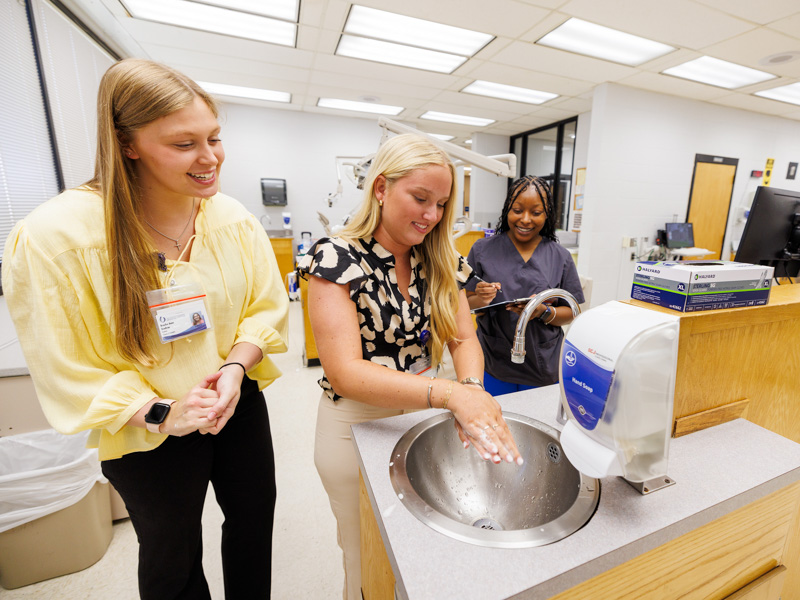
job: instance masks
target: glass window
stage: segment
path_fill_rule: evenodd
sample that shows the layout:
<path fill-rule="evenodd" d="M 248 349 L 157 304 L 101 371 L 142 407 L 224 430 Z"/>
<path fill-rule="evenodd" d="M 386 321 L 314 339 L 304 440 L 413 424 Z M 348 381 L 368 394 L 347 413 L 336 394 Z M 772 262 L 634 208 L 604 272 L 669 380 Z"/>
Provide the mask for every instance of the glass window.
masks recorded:
<path fill-rule="evenodd" d="M 576 127 L 577 127 L 577 117 L 565 121 L 512 136 L 511 141 L 511 150 L 517 157 L 518 168 L 516 176 L 533 175 L 543 178 L 550 184 L 554 200 L 557 229 L 566 229 L 568 223 L 569 213 Z"/>

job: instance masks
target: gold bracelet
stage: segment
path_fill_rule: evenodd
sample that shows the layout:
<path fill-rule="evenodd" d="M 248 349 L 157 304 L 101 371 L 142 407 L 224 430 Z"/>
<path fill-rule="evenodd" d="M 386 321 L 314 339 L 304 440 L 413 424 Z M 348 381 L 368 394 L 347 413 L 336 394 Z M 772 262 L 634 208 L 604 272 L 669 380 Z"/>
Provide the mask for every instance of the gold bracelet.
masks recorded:
<path fill-rule="evenodd" d="M 453 387 L 453 383 L 452 379 L 449 383 L 445 398 L 443 404 L 442 409 L 447 409 L 447 405 L 449 401 Z"/>
<path fill-rule="evenodd" d="M 434 379 L 435 381 L 435 377 L 431 377 L 431 382 L 428 386 L 427 395 L 427 404 L 428 408 L 433 408 L 431 402 L 431 397 L 433 382 Z"/>

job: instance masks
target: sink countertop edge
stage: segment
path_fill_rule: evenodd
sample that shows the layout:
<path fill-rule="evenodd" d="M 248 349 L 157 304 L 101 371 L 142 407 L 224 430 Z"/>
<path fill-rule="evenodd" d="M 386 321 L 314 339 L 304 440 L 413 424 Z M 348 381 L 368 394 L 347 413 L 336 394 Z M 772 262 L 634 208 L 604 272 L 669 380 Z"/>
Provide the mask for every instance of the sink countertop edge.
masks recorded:
<path fill-rule="evenodd" d="M 582 529 L 556 543 L 534 548 L 505 550 L 480 547 L 454 540 L 427 527 L 408 511 L 394 493 L 389 476 L 388 462 L 392 450 L 404 432 L 414 425 L 442 411 L 425 410 L 353 426 L 353 440 L 367 490 L 400 591 L 408 598 L 426 597 L 420 591 L 442 587 L 461 599 L 546 598 L 572 587 L 784 487 L 800 480 L 800 445 L 742 419 L 671 440 L 669 474 L 678 484 L 643 497 L 620 478 L 601 479 L 601 495 L 597 513 Z M 497 397 L 504 410 L 528 416 L 560 430 L 555 418 L 560 388 L 556 385 Z M 464 578 L 463 573 L 491 572 L 493 576 Z M 459 569 L 447 568 L 458 563 Z"/>

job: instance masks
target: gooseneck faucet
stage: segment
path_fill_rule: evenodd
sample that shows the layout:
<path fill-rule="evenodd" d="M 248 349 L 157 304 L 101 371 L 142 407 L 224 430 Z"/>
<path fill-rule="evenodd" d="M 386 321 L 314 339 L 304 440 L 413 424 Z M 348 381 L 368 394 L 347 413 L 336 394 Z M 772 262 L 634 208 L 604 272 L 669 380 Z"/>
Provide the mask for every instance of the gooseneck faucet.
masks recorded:
<path fill-rule="evenodd" d="M 515 332 L 514 342 L 511 353 L 511 359 L 513 363 L 522 364 L 526 355 L 525 346 L 525 333 L 531 316 L 537 307 L 547 300 L 554 298 L 559 298 L 568 302 L 573 314 L 573 318 L 578 316 L 581 310 L 574 296 L 568 292 L 562 289 L 549 289 L 539 293 L 530 299 L 519 318 Z"/>
<path fill-rule="evenodd" d="M 581 311 L 580 307 L 573 295 L 562 289 L 549 289 L 539 293 L 535 296 L 527 303 L 520 316 L 515 331 L 514 343 L 511 352 L 511 359 L 513 363 L 522 364 L 526 355 L 525 346 L 525 333 L 531 316 L 537 307 L 547 300 L 554 298 L 559 298 L 565 300 L 571 308 L 573 314 L 573 318 L 578 316 Z M 562 425 L 566 424 L 567 418 L 563 404 L 559 402 L 557 414 L 557 421 Z"/>

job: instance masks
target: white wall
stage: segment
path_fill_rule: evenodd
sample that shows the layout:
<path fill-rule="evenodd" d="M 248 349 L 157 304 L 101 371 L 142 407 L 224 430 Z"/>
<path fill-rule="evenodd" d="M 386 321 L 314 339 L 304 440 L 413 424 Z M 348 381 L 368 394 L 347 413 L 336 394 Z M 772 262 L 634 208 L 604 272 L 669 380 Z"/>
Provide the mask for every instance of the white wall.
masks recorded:
<path fill-rule="evenodd" d="M 579 272 L 593 278 L 593 306 L 614 299 L 629 299 L 633 264 L 630 260 L 630 249 L 622 250 L 622 236 L 648 237 L 651 244 L 657 230 L 676 215 L 679 222 L 686 218 L 695 154 L 705 154 L 739 159 L 733 191 L 729 229 L 733 228 L 738 206 L 749 204 L 752 191 L 759 182 L 750 178 L 751 170 L 763 170 L 768 157 L 776 159 L 770 186 L 800 191 L 800 180 L 785 180 L 789 162 L 797 162 L 800 155 L 800 122 L 629 88 L 615 84 L 601 84 L 594 91 L 586 166 L 585 206 L 578 261 Z M 725 240 L 723 259 L 730 255 L 730 239 Z"/>
<path fill-rule="evenodd" d="M 485 229 L 490 222 L 493 228 L 499 219 L 507 193 L 508 178 L 498 176 L 478 168 L 473 167 L 471 171 L 470 184 L 470 216 L 473 221 L 478 223 Z M 509 154 L 510 137 L 483 133 L 473 133 L 471 150 L 487 156 Z"/>
<path fill-rule="evenodd" d="M 221 190 L 241 202 L 258 217 L 267 214 L 271 219 L 271 225 L 264 219 L 265 228 L 279 230 L 282 226 L 281 214 L 285 211 L 291 212 L 294 237 L 298 243 L 301 231 L 311 231 L 313 239 L 325 235 L 316 211 L 322 212 L 333 225 L 359 204 L 363 194 L 343 175 L 343 197 L 330 209 L 325 200 L 337 188 L 336 156 L 362 157 L 377 151 L 382 132 L 377 123 L 377 118 L 364 119 L 323 115 L 228 103 L 221 109 L 222 140 L 227 155 L 221 177 Z M 287 207 L 267 207 L 262 205 L 260 183 L 262 177 L 286 178 L 288 203 Z"/>

